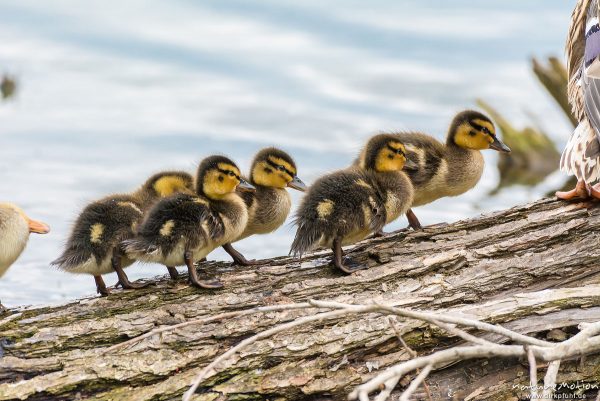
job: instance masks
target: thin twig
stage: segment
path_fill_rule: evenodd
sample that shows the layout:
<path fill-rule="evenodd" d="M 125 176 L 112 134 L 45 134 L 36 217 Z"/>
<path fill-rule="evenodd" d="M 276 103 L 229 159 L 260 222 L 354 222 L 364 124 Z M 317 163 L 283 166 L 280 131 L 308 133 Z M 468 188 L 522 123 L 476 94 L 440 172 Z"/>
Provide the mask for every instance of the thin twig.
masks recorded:
<path fill-rule="evenodd" d="M 392 314 L 434 324 L 436 321 L 453 324 L 471 327 L 480 330 L 502 335 L 514 341 L 522 344 L 535 345 L 542 347 L 554 347 L 556 343 L 549 342 L 540 340 L 524 335 L 515 332 L 498 325 L 491 324 L 472 319 L 432 312 L 422 312 L 399 308 L 380 304 L 376 304 L 380 311 L 386 311 Z M 312 301 L 311 299 L 310 303 L 315 306 L 332 309 L 350 309 L 358 306 L 328 301 Z"/>
<path fill-rule="evenodd" d="M 399 400 L 400 401 L 409 401 L 409 398 L 425 379 L 427 378 L 433 367 L 432 365 L 427 365 L 417 377 L 413 379 L 408 388 L 404 391 Z"/>
<path fill-rule="evenodd" d="M 529 365 L 530 375 L 530 400 L 538 400 L 537 383 L 538 382 L 537 375 L 537 362 L 533 350 L 527 347 L 525 347 L 527 354 L 528 361 Z"/>
<path fill-rule="evenodd" d="M 557 379 L 557 375 L 558 375 L 561 362 L 560 360 L 556 360 L 549 363 L 549 364 L 544 380 L 544 389 L 542 399 L 547 400 L 551 400 L 554 393 Z"/>
<path fill-rule="evenodd" d="M 498 344 L 493 344 L 488 346 L 480 345 L 468 347 L 457 347 L 440 351 L 430 355 L 403 362 L 387 369 L 365 383 L 357 387 L 349 396 L 351 400 L 364 397 L 379 389 L 381 385 L 394 378 L 404 376 L 412 371 L 430 365 L 434 368 L 449 363 L 478 358 L 503 357 L 523 357 L 528 355 L 523 346 Z M 600 350 L 600 337 L 590 337 L 600 332 L 600 322 L 590 324 L 586 324 L 578 334 L 567 340 L 552 347 L 542 347 L 531 345 L 527 347 L 536 358 L 547 362 L 551 362 L 595 352 Z M 554 363 L 550 368 L 557 371 L 560 364 Z M 551 374 L 549 381 L 553 378 Z"/>
<path fill-rule="evenodd" d="M 259 333 L 242 341 L 214 360 L 210 364 L 203 368 L 201 372 L 196 376 L 190 388 L 185 393 L 183 397 L 183 401 L 189 401 L 201 383 L 207 376 L 210 371 L 215 368 L 221 363 L 239 351 L 262 339 L 268 338 L 276 334 L 292 328 L 310 323 L 331 319 L 355 313 L 368 313 L 373 312 L 378 308 L 374 305 L 367 305 L 351 310 L 340 309 L 332 311 L 319 313 L 315 315 L 305 316 L 290 322 L 279 325 L 265 331 Z"/>
<path fill-rule="evenodd" d="M 417 352 L 412 349 L 405 341 L 402 336 L 398 327 L 397 326 L 395 318 L 391 317 L 388 317 L 388 323 L 392 328 L 397 338 L 400 342 L 404 349 L 410 354 L 412 358 L 416 358 L 418 356 Z M 386 386 L 384 390 L 376 397 L 375 401 L 385 401 L 389 396 L 401 378 L 397 378 L 397 379 L 386 382 Z M 431 392 L 428 384 L 426 380 L 423 380 L 423 386 L 425 390 L 427 397 L 428 401 L 433 401 Z M 420 374 L 420 370 L 416 370 L 417 374 Z"/>

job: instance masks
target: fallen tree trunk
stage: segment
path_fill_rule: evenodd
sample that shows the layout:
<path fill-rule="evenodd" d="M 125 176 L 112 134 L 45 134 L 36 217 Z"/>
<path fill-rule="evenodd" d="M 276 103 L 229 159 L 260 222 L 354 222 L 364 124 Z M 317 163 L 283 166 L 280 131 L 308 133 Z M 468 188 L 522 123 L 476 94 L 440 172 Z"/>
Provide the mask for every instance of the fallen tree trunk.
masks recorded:
<path fill-rule="evenodd" d="M 580 322 L 600 321 L 599 258 L 600 209 L 591 203 L 569 204 L 546 200 L 454 224 L 431 226 L 420 232 L 406 231 L 362 243 L 350 250 L 352 256 L 370 265 L 370 269 L 345 277 L 327 265 L 330 255 L 327 251 L 303 259 L 275 258 L 253 268 L 230 268 L 227 264 L 210 263 L 201 269 L 220 276 L 226 287 L 218 291 L 202 291 L 164 279 L 144 290 L 114 291 L 108 298 L 89 298 L 59 306 L 19 310 L 0 316 L 2 355 L 0 359 L 0 400 L 23 399 L 179 400 L 201 368 L 245 338 L 273 326 L 309 314 L 310 310 L 277 311 L 217 319 L 219 315 L 264 306 L 318 299 L 367 304 L 374 301 L 405 308 L 447 311 L 503 325 L 515 331 L 544 339 L 573 335 Z M 412 357 L 401 345 L 386 316 L 374 313 L 360 316 L 344 316 L 291 330 L 255 343 L 219 367 L 202 384 L 195 399 L 344 399 L 349 392 L 384 368 Z M 433 400 L 515 400 L 527 398 L 528 369 L 522 360 L 468 360 L 433 372 L 427 380 Z M 422 322 L 402 319 L 396 324 L 405 342 L 420 355 L 460 343 L 458 338 Z M 558 383 L 584 381 L 595 384 L 600 381 L 600 354 L 562 363 Z M 107 349 L 159 327 L 212 316 L 216 320 L 164 332 L 127 347 Z M 586 394 L 599 392 L 593 385 Z"/>

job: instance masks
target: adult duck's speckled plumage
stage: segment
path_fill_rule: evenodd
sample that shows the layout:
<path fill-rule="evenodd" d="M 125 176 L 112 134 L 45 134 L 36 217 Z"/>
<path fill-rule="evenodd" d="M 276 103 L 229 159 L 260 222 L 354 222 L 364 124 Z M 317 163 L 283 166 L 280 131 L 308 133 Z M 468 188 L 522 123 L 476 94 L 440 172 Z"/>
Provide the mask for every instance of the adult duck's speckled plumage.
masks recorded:
<path fill-rule="evenodd" d="M 126 255 L 132 259 L 147 262 L 162 263 L 169 267 L 183 265 L 187 265 L 190 282 L 195 286 L 203 288 L 219 288 L 223 285 L 217 281 L 200 281 L 193 263 L 205 258 L 213 249 L 236 240 L 243 232 L 248 222 L 248 208 L 235 188 L 254 190 L 254 187 L 241 178 L 239 169 L 234 162 L 223 156 L 212 156 L 205 159 L 200 163 L 196 179 L 196 195 L 178 194 L 163 199 L 156 203 L 146 215 L 139 227 L 137 235 L 123 243 Z"/>
<path fill-rule="evenodd" d="M 406 148 L 408 162 L 404 170 L 410 178 L 414 188 L 414 200 L 412 206 L 419 206 L 427 204 L 446 196 L 456 196 L 462 194 L 475 186 L 480 179 L 484 169 L 484 160 L 480 150 L 489 149 L 510 153 L 510 149 L 497 138 L 493 122 L 485 115 L 477 111 L 467 110 L 456 115 L 449 128 L 445 145 L 427 134 L 412 132 L 402 132 L 393 134 Z M 407 214 L 410 225 L 416 229 L 421 227 L 417 218 L 410 209 Z"/>
<path fill-rule="evenodd" d="M 342 246 L 360 241 L 371 233 L 380 231 L 387 222 L 406 212 L 412 203 L 413 191 L 410 181 L 402 169 L 406 160 L 405 147 L 394 135 L 380 134 L 370 140 L 361 154 L 357 163 L 352 167 L 323 176 L 310 187 L 296 214 L 295 221 L 297 231 L 289 253 L 299 256 L 320 246 L 331 248 L 334 253 L 333 264 L 347 274 L 365 267 L 343 259 Z"/>
<path fill-rule="evenodd" d="M 90 204 L 82 211 L 75 223 L 62 255 L 52 263 L 62 270 L 73 273 L 93 274 L 98 292 L 103 295 L 108 295 L 108 291 L 101 275 L 115 271 L 119 277 L 120 284 L 125 288 L 136 288 L 140 286 L 129 281 L 123 269 L 135 261 L 122 253 L 121 242 L 134 236 L 137 225 L 141 222 L 144 213 L 160 198 L 180 192 L 193 192 L 193 178 L 188 173 L 177 171 L 167 171 L 155 174 L 144 183 L 141 188 L 131 194 L 121 194 L 111 195 Z"/>
<path fill-rule="evenodd" d="M 600 61 L 597 57 L 600 53 L 600 27 L 598 23 L 598 18 L 600 14 L 600 5 L 598 0 L 579 0 L 573 12 L 566 47 L 569 82 L 568 87 L 568 93 L 573 113 L 580 122 L 570 138 L 562 155 L 560 164 L 561 170 L 577 177 L 578 181 L 576 188 L 567 192 L 557 192 L 557 196 L 562 199 L 585 198 L 589 196 L 600 198 L 600 187 L 591 185 L 600 179 Z"/>
<path fill-rule="evenodd" d="M 256 187 L 256 191 L 250 192 L 239 192 L 248 207 L 248 222 L 244 231 L 236 241 L 258 234 L 266 234 L 272 232 L 283 225 L 289 214 L 291 207 L 291 198 L 286 188 L 291 188 L 303 191 L 307 188 L 298 177 L 296 164 L 289 154 L 279 149 L 271 147 L 263 149 L 256 154 L 251 165 L 249 182 Z M 231 244 L 227 244 L 222 247 L 231 255 L 235 263 L 241 265 L 250 265 L 256 263 L 246 259 L 243 255 L 233 248 Z"/>

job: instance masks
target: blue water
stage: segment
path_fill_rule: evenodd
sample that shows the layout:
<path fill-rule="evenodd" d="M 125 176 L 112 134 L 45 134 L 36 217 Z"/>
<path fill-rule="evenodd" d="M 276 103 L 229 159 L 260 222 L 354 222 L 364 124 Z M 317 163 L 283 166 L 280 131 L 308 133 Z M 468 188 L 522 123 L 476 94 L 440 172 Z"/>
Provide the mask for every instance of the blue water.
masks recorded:
<path fill-rule="evenodd" d="M 321 174 L 349 164 L 366 138 L 380 130 L 421 129 L 442 138 L 454 112 L 474 105 L 475 98 L 484 98 L 518 125 L 530 122 L 532 114 L 561 147 L 570 133 L 568 124 L 529 71 L 530 56 L 562 55 L 573 0 L 399 1 L 240 1 L 76 1 L 0 0 L 0 70 L 16 75 L 20 88 L 17 97 L 0 105 L 0 199 L 18 203 L 33 217 L 51 224 L 53 232 L 46 236 L 33 236 L 25 253 L 0 281 L 0 299 L 8 306 L 57 302 L 94 293 L 92 277 L 69 275 L 47 266 L 57 256 L 74 220 L 84 204 L 108 193 L 130 191 L 156 170 L 178 168 L 193 171 L 201 158 L 212 153 L 227 153 L 246 169 L 254 153 L 263 146 L 278 145 L 295 156 L 301 177 L 309 183 Z M 513 187 L 490 199 L 487 194 L 497 183 L 494 154 L 488 151 L 486 172 L 477 188 L 460 198 L 446 199 L 416 210 L 423 223 L 451 221 L 534 199 L 563 180 L 558 172 L 535 188 Z M 294 231 L 288 224 L 272 235 L 247 239 L 236 246 L 249 257 L 257 258 L 286 254 Z M 131 279 L 165 273 L 161 267 L 135 265 L 128 269 Z M 210 257 L 226 260 L 227 256 L 219 250 Z M 388 229 L 407 225 L 402 219 Z M 117 282 L 114 276 L 106 277 L 107 284 Z"/>

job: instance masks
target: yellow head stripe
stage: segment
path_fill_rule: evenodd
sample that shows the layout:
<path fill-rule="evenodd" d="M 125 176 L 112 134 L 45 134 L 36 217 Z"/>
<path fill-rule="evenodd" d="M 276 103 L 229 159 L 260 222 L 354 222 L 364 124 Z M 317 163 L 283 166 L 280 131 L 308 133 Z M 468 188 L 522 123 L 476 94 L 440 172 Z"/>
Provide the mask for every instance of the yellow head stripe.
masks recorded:
<path fill-rule="evenodd" d="M 285 160 L 281 158 L 273 156 L 268 156 L 268 160 L 273 163 L 283 166 L 283 167 L 294 175 L 297 173 L 296 169 L 288 162 Z"/>
<path fill-rule="evenodd" d="M 399 142 L 393 141 L 388 143 L 388 146 L 396 150 L 401 150 L 404 152 L 405 152 L 405 148 L 403 144 Z"/>
<path fill-rule="evenodd" d="M 241 174 L 238 168 L 235 166 L 228 163 L 224 163 L 222 162 L 217 164 L 218 169 L 226 171 L 231 171 L 238 176 L 241 176 Z"/>
<path fill-rule="evenodd" d="M 154 189 L 161 197 L 165 197 L 184 190 L 189 187 L 190 187 L 190 183 L 186 182 L 182 177 L 178 176 L 166 176 L 157 180 L 154 184 Z"/>
<path fill-rule="evenodd" d="M 495 129 L 494 125 L 490 122 L 485 120 L 478 119 L 474 119 L 473 122 L 488 129 L 492 134 L 495 134 Z"/>

